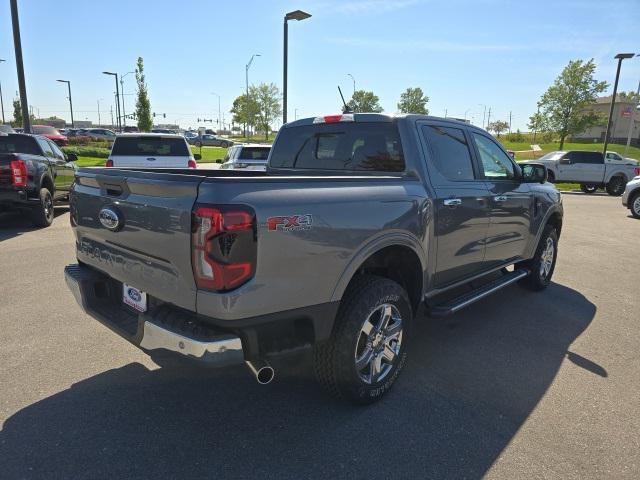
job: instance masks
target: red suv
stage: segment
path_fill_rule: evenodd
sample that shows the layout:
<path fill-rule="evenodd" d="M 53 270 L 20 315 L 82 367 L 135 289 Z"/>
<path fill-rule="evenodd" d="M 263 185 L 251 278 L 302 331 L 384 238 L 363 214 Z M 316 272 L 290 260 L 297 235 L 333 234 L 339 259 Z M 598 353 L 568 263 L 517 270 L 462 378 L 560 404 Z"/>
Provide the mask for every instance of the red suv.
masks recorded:
<path fill-rule="evenodd" d="M 32 125 L 32 133 L 44 136 L 55 142 L 59 146 L 64 146 L 68 145 L 68 138 L 60 133 L 56 128 L 50 126 L 44 125 Z"/>

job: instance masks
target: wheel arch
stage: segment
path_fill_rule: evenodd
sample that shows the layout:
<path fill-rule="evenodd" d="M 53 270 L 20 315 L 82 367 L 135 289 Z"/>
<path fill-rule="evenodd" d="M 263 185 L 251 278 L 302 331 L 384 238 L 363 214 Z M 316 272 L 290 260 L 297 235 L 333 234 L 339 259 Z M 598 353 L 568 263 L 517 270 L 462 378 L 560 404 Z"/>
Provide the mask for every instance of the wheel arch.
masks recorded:
<path fill-rule="evenodd" d="M 414 313 L 422 299 L 424 282 L 424 274 L 426 266 L 426 255 L 422 247 L 414 237 L 406 234 L 396 234 L 377 239 L 364 246 L 354 255 L 338 280 L 332 296 L 332 301 L 339 301 L 350 284 L 357 275 L 363 273 L 368 273 L 391 279 L 403 286 L 410 298 Z"/>

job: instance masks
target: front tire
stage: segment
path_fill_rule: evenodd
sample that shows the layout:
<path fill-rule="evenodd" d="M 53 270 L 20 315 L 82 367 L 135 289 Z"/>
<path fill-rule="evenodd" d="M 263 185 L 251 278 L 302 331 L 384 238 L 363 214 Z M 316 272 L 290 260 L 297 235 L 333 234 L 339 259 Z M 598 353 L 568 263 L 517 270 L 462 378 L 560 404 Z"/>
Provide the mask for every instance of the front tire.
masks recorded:
<path fill-rule="evenodd" d="M 609 182 L 606 186 L 606 190 L 609 195 L 614 196 L 621 196 L 624 192 L 624 191 L 626 185 L 626 181 L 623 177 L 619 176 L 614 176 Z"/>
<path fill-rule="evenodd" d="M 330 340 L 316 346 L 314 350 L 314 368 L 318 382 L 334 396 L 362 405 L 373 403 L 381 398 L 394 384 L 406 361 L 406 349 L 412 318 L 412 308 L 406 292 L 399 284 L 388 279 L 371 275 L 362 275 L 355 278 L 343 297 Z"/>
<path fill-rule="evenodd" d="M 640 191 L 633 196 L 632 197 L 629 202 L 631 214 L 636 218 L 640 219 Z"/>
<path fill-rule="evenodd" d="M 520 282 L 521 285 L 533 291 L 539 291 L 545 289 L 550 283 L 555 269 L 558 247 L 558 237 L 556 229 L 551 225 L 547 225 L 544 229 L 534 256 L 531 260 L 521 263 L 520 265 L 530 270 L 530 274 Z"/>
<path fill-rule="evenodd" d="M 580 184 L 580 188 L 583 193 L 587 194 L 591 194 L 596 193 L 597 189 L 598 191 L 598 187 L 597 185 L 587 184 Z"/>
<path fill-rule="evenodd" d="M 54 209 L 52 196 L 50 191 L 45 188 L 41 188 L 39 194 L 39 202 L 38 206 L 34 207 L 31 214 L 34 225 L 41 228 L 49 227 L 53 223 L 54 215 Z"/>

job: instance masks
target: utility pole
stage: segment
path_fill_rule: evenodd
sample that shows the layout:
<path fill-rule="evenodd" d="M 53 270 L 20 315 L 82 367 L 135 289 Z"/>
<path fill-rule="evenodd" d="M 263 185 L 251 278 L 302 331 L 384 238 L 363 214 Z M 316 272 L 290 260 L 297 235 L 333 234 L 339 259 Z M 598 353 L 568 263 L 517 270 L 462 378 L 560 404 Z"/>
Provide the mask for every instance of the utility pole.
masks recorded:
<path fill-rule="evenodd" d="M 254 57 L 258 57 L 262 55 L 259 54 L 252 54 L 250 61 L 246 64 L 245 69 L 245 85 L 246 89 L 245 106 L 245 114 L 244 133 L 244 137 L 247 138 L 247 124 L 246 119 L 247 121 L 246 114 L 248 113 L 249 101 L 249 91 L 248 72 L 251 65 L 253 61 Z"/>
<path fill-rule="evenodd" d="M 487 129 L 488 127 L 490 122 L 491 114 L 491 107 L 489 107 L 487 121 Z"/>
<path fill-rule="evenodd" d="M 70 108 L 71 122 L 72 128 L 75 128 L 73 113 L 72 101 L 70 85 L 70 81 L 66 80 L 57 80 L 57 82 L 64 83 L 66 83 L 68 87 L 68 97 Z"/>
<path fill-rule="evenodd" d="M 624 59 L 632 58 L 636 55 L 632 53 L 620 53 L 622 54 L 617 54 L 614 58 L 618 60 L 617 68 L 613 91 L 608 120 L 605 136 L 603 150 L 603 157 L 607 158 L 606 157 L 606 153 L 609 142 L 609 138 L 611 130 L 612 118 L 617 94 L 617 90 L 621 68 L 621 64 Z"/>
<path fill-rule="evenodd" d="M 114 124 L 113 110 L 113 106 L 111 104 L 110 108 L 111 122 L 112 129 L 113 128 L 115 127 Z"/>
<path fill-rule="evenodd" d="M 98 116 L 98 126 L 101 126 L 100 108 L 100 99 L 97 100 Z"/>
<path fill-rule="evenodd" d="M 26 91 L 26 85 L 24 73 L 23 60 L 18 13 L 17 0 L 10 0 L 10 5 L 12 20 L 12 24 L 16 64 L 19 87 L 21 106 L 23 118 L 23 128 L 25 133 L 31 133 L 31 126 L 28 107 L 28 103 Z"/>
<path fill-rule="evenodd" d="M 511 127 L 512 123 L 512 111 L 510 111 L 509 114 L 509 133 L 510 135 L 512 131 Z"/>
<path fill-rule="evenodd" d="M 445 108 L 444 118 L 447 118 L 447 114 L 448 112 L 447 108 Z"/>
<path fill-rule="evenodd" d="M 623 156 L 626 156 L 629 148 L 633 129 L 635 122 L 636 111 L 640 105 L 640 81 L 638 87 L 636 94 L 636 104 L 634 108 L 632 108 L 631 116 L 629 122 L 629 126 L 626 145 Z"/>

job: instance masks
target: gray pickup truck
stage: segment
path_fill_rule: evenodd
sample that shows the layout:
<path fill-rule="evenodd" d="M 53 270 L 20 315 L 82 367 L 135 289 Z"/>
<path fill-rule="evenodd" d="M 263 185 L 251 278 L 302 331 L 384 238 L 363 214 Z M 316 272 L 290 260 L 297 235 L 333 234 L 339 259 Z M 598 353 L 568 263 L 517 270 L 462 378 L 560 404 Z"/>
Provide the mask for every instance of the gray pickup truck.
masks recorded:
<path fill-rule="evenodd" d="M 168 355 L 187 357 L 214 367 L 246 363 L 259 382 L 267 383 L 273 378 L 272 357 L 312 347 L 316 377 L 334 395 L 362 404 L 377 400 L 391 387 L 405 364 L 412 323 L 421 303 L 431 316 L 446 316 L 514 282 L 539 291 L 548 285 L 554 270 L 563 216 L 561 197 L 553 185 L 546 182 L 547 170 L 541 165 L 519 166 L 488 133 L 465 123 L 420 115 L 344 114 L 297 120 L 282 127 L 271 150 L 267 172 L 196 170 L 157 170 L 79 169 L 71 194 L 71 223 L 75 232 L 78 263 L 65 268 L 67 284 L 84 311 L 154 357 Z"/>

